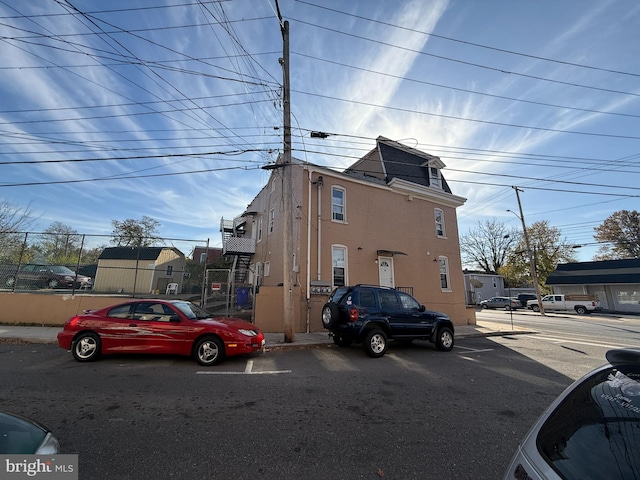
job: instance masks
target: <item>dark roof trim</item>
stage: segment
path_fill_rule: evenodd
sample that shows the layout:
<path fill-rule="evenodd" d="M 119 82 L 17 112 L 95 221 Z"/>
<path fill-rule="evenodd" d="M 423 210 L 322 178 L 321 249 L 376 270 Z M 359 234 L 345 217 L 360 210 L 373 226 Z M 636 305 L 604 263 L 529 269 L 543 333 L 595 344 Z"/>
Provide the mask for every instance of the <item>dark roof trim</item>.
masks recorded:
<path fill-rule="evenodd" d="M 562 264 L 558 265 L 556 269 L 546 280 L 546 285 L 592 285 L 615 284 L 640 284 L 640 259 L 623 259 L 621 260 L 613 260 Z"/>
<path fill-rule="evenodd" d="M 170 247 L 106 247 L 99 256 L 99 259 L 128 260 L 156 260 L 164 249 L 173 249 Z"/>

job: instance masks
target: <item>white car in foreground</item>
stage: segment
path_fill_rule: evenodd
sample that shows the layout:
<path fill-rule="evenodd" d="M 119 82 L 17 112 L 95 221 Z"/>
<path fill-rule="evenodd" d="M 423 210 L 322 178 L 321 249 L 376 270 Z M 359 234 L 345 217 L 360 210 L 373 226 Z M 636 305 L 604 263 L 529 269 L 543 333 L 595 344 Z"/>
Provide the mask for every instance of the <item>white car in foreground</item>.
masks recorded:
<path fill-rule="evenodd" d="M 609 363 L 589 373 L 569 386 L 548 408 L 538 420 L 518 448 L 504 478 L 512 480 L 571 479 L 594 479 L 621 480 L 640 479 L 640 349 L 619 349 L 607 352 L 606 357 Z"/>

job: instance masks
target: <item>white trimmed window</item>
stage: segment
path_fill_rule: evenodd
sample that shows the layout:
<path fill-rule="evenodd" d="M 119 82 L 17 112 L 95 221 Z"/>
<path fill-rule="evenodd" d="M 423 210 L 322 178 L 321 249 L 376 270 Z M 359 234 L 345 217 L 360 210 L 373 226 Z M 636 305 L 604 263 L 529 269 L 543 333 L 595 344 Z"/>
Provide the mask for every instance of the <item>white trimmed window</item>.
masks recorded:
<path fill-rule="evenodd" d="M 332 186 L 332 220 L 339 222 L 346 222 L 346 191 L 343 187 Z"/>
<path fill-rule="evenodd" d="M 263 219 L 261 216 L 258 220 L 257 227 L 257 242 L 260 242 L 262 239 L 262 235 Z"/>
<path fill-rule="evenodd" d="M 435 223 L 436 233 L 438 237 L 444 237 L 446 236 L 444 220 L 444 214 L 443 210 L 436 208 L 434 211 Z"/>
<path fill-rule="evenodd" d="M 430 186 L 437 188 L 442 188 L 441 180 L 440 171 L 438 168 L 434 167 L 429 167 L 429 180 Z"/>
<path fill-rule="evenodd" d="M 451 291 L 450 282 L 449 267 L 448 262 L 448 258 L 440 255 L 439 260 L 439 269 L 441 288 L 444 291 Z"/>
<path fill-rule="evenodd" d="M 342 286 L 347 285 L 347 247 L 334 245 L 332 248 L 332 283 L 333 287 Z"/>
<path fill-rule="evenodd" d="M 270 261 L 268 261 L 264 263 L 264 269 L 263 274 L 266 278 L 267 277 L 270 275 Z"/>

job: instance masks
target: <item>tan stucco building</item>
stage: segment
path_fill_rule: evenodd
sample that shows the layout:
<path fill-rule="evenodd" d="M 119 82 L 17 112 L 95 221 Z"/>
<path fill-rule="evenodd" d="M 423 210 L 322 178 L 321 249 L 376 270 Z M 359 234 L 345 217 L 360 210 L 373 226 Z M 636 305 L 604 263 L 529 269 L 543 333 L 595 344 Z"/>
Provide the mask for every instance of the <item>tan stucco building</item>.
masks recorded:
<path fill-rule="evenodd" d="M 443 163 L 439 158 L 379 136 L 376 148 L 343 172 L 297 161 L 273 170 L 269 181 L 240 217 L 222 223 L 224 253 L 242 259 L 236 265 L 249 265 L 247 281 L 255 287 L 255 323 L 266 332 L 283 332 L 283 261 L 284 215 L 291 215 L 291 247 L 289 253 L 294 275 L 294 328 L 296 332 L 323 331 L 319 313 L 329 293 L 337 285 L 370 284 L 390 286 L 409 292 L 429 308 L 447 313 L 457 325 L 475 324 L 475 310 L 465 307 L 465 293 L 460 255 L 456 209 L 466 200 L 453 194 L 442 174 Z M 291 169 L 291 212 L 283 212 L 283 170 Z"/>

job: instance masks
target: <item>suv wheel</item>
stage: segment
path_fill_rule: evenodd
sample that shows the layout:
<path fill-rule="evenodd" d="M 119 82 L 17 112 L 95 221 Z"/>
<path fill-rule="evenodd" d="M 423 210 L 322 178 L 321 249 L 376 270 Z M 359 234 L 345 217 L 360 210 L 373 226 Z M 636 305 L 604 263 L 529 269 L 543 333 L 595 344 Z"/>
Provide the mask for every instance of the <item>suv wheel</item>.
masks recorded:
<path fill-rule="evenodd" d="M 373 329 L 368 332 L 365 337 L 363 346 L 365 351 L 367 355 L 373 358 L 377 358 L 382 356 L 385 354 L 387 347 L 387 336 L 382 330 L 378 329 Z"/>
<path fill-rule="evenodd" d="M 339 321 L 339 310 L 338 306 L 334 303 L 328 303 L 324 304 L 322 311 L 322 321 L 324 328 L 330 329 L 336 327 Z"/>
<path fill-rule="evenodd" d="M 435 344 L 437 349 L 441 351 L 449 351 L 453 349 L 454 343 L 454 336 L 452 331 L 447 327 L 443 327 L 438 330 L 437 335 L 435 339 Z"/>

